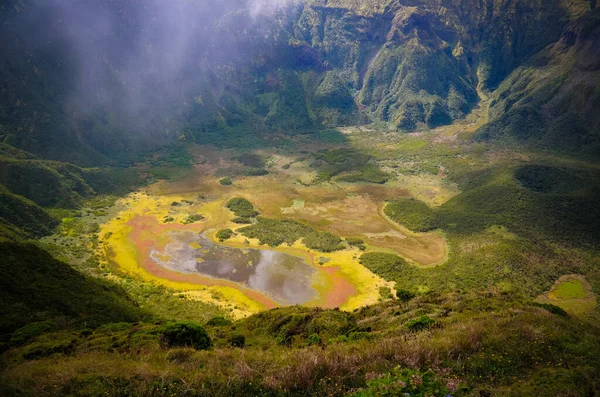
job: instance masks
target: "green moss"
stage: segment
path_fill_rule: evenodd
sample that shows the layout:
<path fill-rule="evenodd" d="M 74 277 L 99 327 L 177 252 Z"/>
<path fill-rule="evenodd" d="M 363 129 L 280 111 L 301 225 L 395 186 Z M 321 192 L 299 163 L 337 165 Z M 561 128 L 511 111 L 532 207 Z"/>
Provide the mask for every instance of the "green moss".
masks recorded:
<path fill-rule="evenodd" d="M 587 293 L 585 292 L 583 284 L 579 281 L 575 280 L 571 280 L 560 283 L 558 286 L 553 292 L 558 298 L 563 299 L 582 299 L 586 297 Z"/>

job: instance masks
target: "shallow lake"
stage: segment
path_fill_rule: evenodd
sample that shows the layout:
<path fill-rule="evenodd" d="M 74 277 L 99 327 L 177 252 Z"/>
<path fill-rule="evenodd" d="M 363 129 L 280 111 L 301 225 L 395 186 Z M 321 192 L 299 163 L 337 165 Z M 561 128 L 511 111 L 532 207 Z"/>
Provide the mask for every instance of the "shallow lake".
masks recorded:
<path fill-rule="evenodd" d="M 305 303 L 317 297 L 317 292 L 311 285 L 311 279 L 315 271 L 303 258 L 271 250 L 248 249 L 227 247 L 213 243 L 204 236 L 189 232 L 171 233 L 173 241 L 167 244 L 164 251 L 152 251 L 150 257 L 158 264 L 171 270 L 187 273 L 197 273 L 208 276 L 232 281 L 242 284 L 251 289 L 261 292 L 282 304 L 300 304 Z"/>

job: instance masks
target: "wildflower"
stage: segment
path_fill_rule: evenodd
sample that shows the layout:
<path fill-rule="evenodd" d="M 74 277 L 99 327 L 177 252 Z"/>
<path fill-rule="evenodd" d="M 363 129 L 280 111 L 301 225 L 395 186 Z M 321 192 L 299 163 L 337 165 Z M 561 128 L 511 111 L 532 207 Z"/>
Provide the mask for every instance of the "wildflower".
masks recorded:
<path fill-rule="evenodd" d="M 412 375 L 410 381 L 411 384 L 416 387 L 422 385 L 423 381 L 420 375 Z"/>
<path fill-rule="evenodd" d="M 451 380 L 453 379 L 449 380 L 448 380 L 446 385 L 449 390 L 453 392 L 455 392 L 458 388 L 458 382 L 455 380 Z"/>

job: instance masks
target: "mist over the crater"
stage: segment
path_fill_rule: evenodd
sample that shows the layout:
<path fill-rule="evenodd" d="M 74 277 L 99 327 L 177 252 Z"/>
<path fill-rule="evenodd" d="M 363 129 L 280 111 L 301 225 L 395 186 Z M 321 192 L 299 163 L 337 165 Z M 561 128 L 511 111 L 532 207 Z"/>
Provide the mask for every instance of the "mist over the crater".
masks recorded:
<path fill-rule="evenodd" d="M 81 129 L 93 136 L 104 126 L 120 130 L 117 134 L 151 134 L 171 140 L 180 124 L 174 121 L 182 116 L 206 87 L 214 90 L 216 81 L 227 80 L 226 75 L 254 58 L 260 45 L 257 40 L 268 40 L 272 16 L 299 1 L 277 0 L 146 0 L 142 1 L 92 0 L 47 0 L 30 2 L 27 12 L 19 12 L 10 27 L 26 47 L 35 53 L 44 52 L 49 57 L 59 57 L 66 65 L 67 73 L 64 102 L 65 110 L 82 123 Z M 91 115 L 95 116 L 93 124 L 83 120 Z"/>

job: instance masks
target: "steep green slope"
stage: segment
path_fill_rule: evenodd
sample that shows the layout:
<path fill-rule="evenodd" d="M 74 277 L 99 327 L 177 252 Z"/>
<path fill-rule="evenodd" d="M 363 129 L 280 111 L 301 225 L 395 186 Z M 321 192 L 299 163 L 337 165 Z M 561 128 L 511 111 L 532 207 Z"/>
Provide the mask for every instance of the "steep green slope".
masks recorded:
<path fill-rule="evenodd" d="M 548 149 L 557 151 L 585 153 L 596 159 L 600 149 L 600 116 L 597 111 L 600 105 L 600 12 L 600 8 L 594 11 L 569 24 L 558 42 L 547 47 L 524 65 L 516 70 L 504 81 L 493 95 L 489 110 L 491 122 L 480 130 L 478 136 L 484 139 L 493 138 L 513 139 L 530 142 Z"/>
<path fill-rule="evenodd" d="M 288 2 L 275 13 L 254 15 L 234 0 L 210 7 L 201 2 L 173 2 L 173 12 L 203 22 L 176 24 L 157 7 L 138 9 L 134 3 L 82 2 L 114 24 L 117 34 L 107 37 L 79 19 L 63 21 L 69 34 L 50 17 L 62 11 L 47 4 L 46 13 L 35 12 L 40 5 L 31 0 L 6 2 L 0 10 L 4 33 L 1 38 L 4 50 L 0 70 L 4 93 L 0 101 L 0 140 L 43 157 L 90 166 L 111 161 L 185 137 L 200 143 L 220 143 L 237 140 L 242 130 L 257 135 L 255 141 L 274 132 L 312 132 L 322 127 L 381 121 L 403 132 L 442 126 L 464 117 L 479 101 L 477 90 L 489 93 L 500 87 L 490 110 L 493 124 L 486 136 L 498 136 L 508 129 L 514 134 L 541 136 L 550 121 L 550 136 L 558 136 L 561 142 L 579 149 L 594 139 L 597 121 L 593 113 L 595 75 L 594 16 L 589 12 L 597 3 L 583 0 L 521 0 L 509 2 L 495 0 L 351 1 L 326 1 Z M 189 44 L 184 53 L 173 53 L 175 47 L 140 27 L 139 18 L 149 18 L 182 36 L 180 42 Z M 99 48 L 70 54 L 65 48 L 77 47 L 86 35 L 98 38 Z M 28 25 L 43 26 L 57 38 L 44 46 Z M 174 62 L 174 70 L 155 68 L 151 65 Z M 150 50 L 137 54 L 137 40 Z M 74 87 L 70 78 L 77 69 L 79 78 Z M 586 102 L 588 110 L 580 111 L 577 104 Z M 80 92 L 86 87 L 94 92 Z"/>
<path fill-rule="evenodd" d="M 76 271 L 66 264 L 55 260 L 51 255 L 34 245 L 3 242 L 0 246 L 0 308 L 2 315 L 0 330 L 3 339 L 9 334 L 27 323 L 63 317 L 68 321 L 74 321 L 82 326 L 97 326 L 105 323 L 125 321 L 132 322 L 143 318 L 144 314 L 121 288 L 107 282 L 85 276 Z"/>
<path fill-rule="evenodd" d="M 22 237 L 39 237 L 49 234 L 58 225 L 58 221 L 33 202 L 24 197 L 13 194 L 0 184 L 0 237 L 13 240 Z"/>

